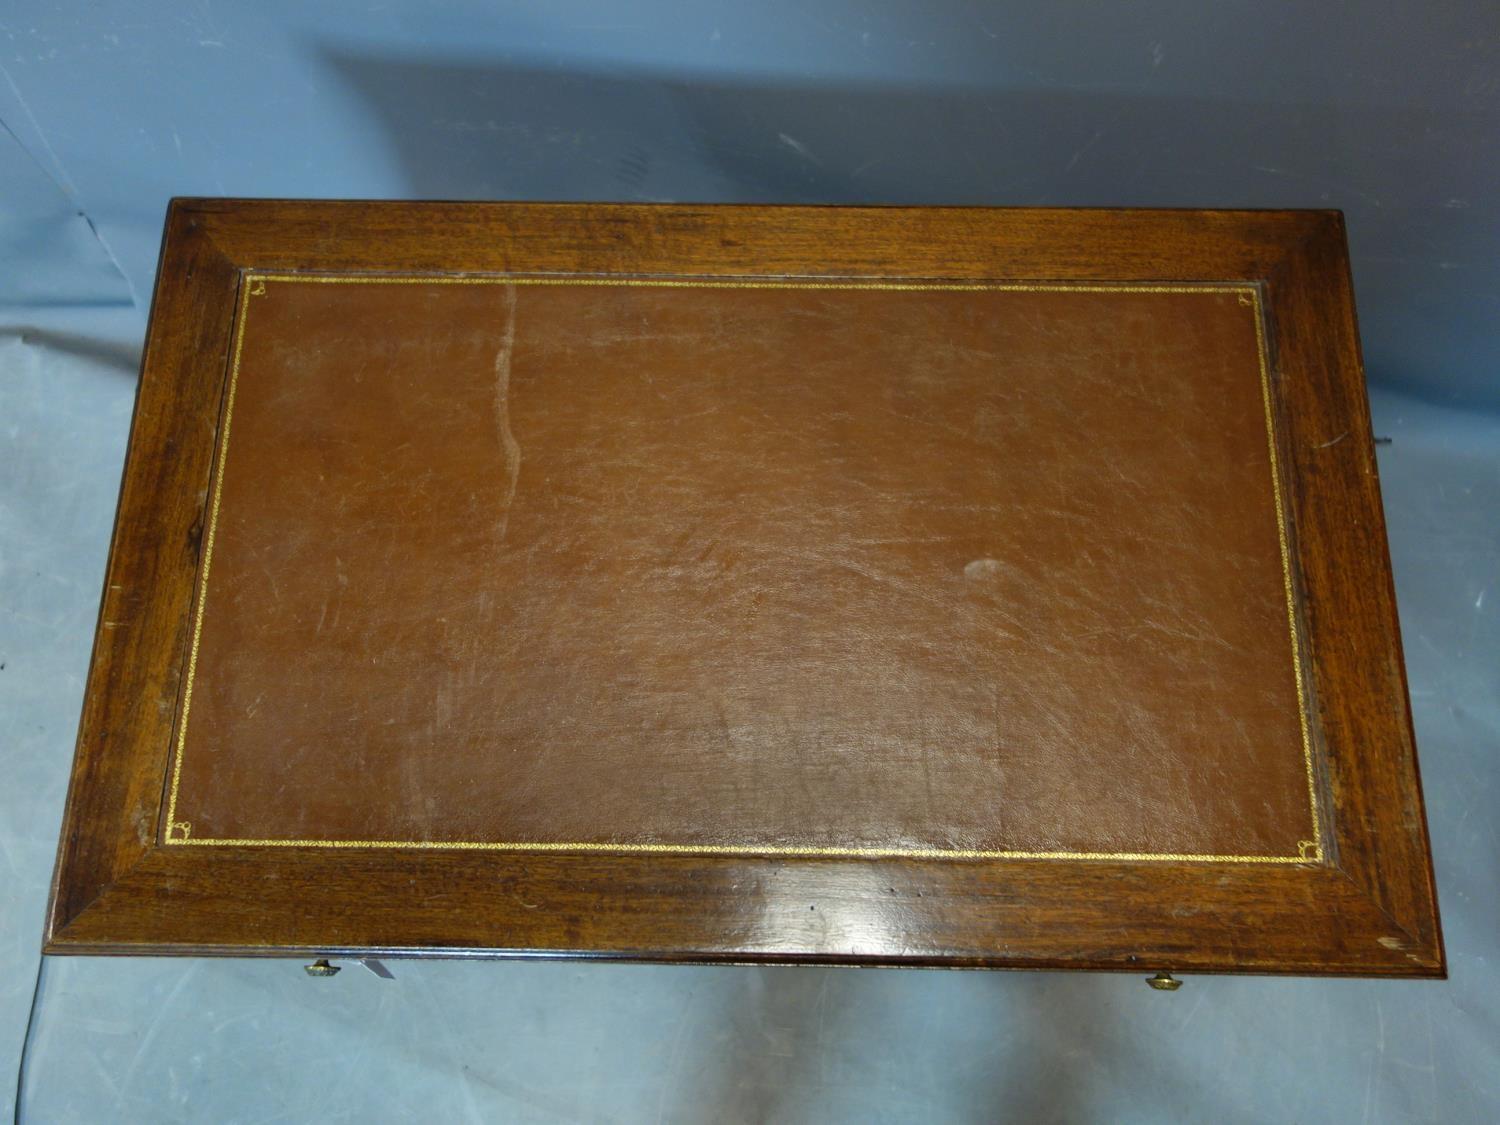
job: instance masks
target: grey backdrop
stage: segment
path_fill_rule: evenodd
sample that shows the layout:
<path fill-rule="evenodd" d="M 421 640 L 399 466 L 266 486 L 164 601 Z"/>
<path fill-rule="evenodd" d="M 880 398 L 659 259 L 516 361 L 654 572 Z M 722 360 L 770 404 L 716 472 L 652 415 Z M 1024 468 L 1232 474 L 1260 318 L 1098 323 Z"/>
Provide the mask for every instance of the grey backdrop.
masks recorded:
<path fill-rule="evenodd" d="M 1494 326 L 1500 303 L 1500 4 L 1486 3 L 995 3 L 784 0 L 617 3 L 22 2 L 2 0 L 0 14 L 0 873 L 0 1062 L 17 1059 L 31 996 L 44 901 L 93 626 L 163 208 L 171 194 L 373 197 L 1337 207 L 1346 211 L 1378 428 L 1392 436 L 1381 463 L 1453 975 L 1449 984 L 1193 979 L 1175 996 L 1152 994 L 1134 977 L 483 964 L 397 965 L 395 983 L 353 969 L 321 983 L 286 962 L 54 961 L 34 1026 L 26 1108 L 31 1121 L 514 1120 L 541 1121 L 1500 1120 L 1500 999 L 1496 734 L 1500 732 L 1500 394 Z"/>

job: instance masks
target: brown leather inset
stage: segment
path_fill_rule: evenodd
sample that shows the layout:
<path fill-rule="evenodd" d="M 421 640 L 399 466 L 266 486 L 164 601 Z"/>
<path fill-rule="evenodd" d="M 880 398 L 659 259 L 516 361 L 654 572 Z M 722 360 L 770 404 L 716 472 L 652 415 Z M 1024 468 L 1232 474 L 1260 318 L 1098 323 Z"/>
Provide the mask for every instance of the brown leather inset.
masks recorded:
<path fill-rule="evenodd" d="M 246 312 L 174 811 L 196 839 L 423 841 L 1294 856 L 1313 832 L 1253 303 L 1241 292 L 918 290 L 314 282 L 267 279 Z"/>

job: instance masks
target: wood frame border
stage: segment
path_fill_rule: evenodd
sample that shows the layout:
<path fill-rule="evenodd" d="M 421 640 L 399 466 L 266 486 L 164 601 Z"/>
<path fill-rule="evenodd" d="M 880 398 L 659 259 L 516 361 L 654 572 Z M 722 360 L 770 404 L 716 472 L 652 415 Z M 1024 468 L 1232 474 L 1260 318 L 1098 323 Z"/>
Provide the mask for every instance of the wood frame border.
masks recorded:
<path fill-rule="evenodd" d="M 815 963 L 1443 976 L 1445 967 L 1341 216 L 1329 211 L 1150 211 L 202 200 L 171 202 L 48 917 L 45 952 L 118 954 L 571 956 L 650 961 Z M 1263 294 L 1275 415 L 1327 846 L 1322 861 L 1291 865 L 468 852 L 163 846 L 162 793 L 187 650 L 213 451 L 222 408 L 238 287 L 245 272 L 294 271 L 676 275 L 723 277 L 1254 283 Z"/>

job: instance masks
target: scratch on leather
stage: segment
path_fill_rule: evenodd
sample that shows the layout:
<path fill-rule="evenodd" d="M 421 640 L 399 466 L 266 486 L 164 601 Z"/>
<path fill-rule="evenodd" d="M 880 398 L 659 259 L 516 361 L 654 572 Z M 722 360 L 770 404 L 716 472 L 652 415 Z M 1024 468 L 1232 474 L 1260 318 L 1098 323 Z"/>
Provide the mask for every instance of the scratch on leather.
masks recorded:
<path fill-rule="evenodd" d="M 498 541 L 504 541 L 510 511 L 517 487 L 521 460 L 521 450 L 510 426 L 510 389 L 511 365 L 515 334 L 516 306 L 516 286 L 507 285 L 502 288 L 505 318 L 500 344 L 494 363 L 495 377 L 495 403 L 496 425 L 505 460 L 505 497 L 498 523 Z"/>

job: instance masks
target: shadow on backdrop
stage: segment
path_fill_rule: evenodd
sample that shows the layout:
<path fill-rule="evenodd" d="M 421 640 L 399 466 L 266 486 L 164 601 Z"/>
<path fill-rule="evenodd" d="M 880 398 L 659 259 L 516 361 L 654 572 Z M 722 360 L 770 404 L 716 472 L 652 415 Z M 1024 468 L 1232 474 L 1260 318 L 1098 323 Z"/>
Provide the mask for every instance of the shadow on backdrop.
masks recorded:
<path fill-rule="evenodd" d="M 779 966 L 750 969 L 723 976 L 724 992 L 705 996 L 681 1026 L 673 1050 L 697 1061 L 674 1076 L 675 1087 L 665 1092 L 659 1120 L 675 1123 L 722 1119 L 766 1122 L 829 1121 L 842 1106 L 843 1119 L 870 1121 L 1008 1119 L 1045 1125 L 1107 1118 L 1114 1073 L 1147 1065 L 1130 1041 L 1129 1028 L 1150 1027 L 1166 1006 L 1151 1010 L 1144 1021 L 1111 974 L 912 971 Z M 912 1075 L 914 1036 L 923 1040 L 924 1073 Z M 1099 1057 L 1080 1069 L 1079 1042 L 1099 1047 Z"/>
<path fill-rule="evenodd" d="M 1476 237 L 1474 207 L 1485 205 L 1483 162 L 1495 153 L 1451 145 L 1449 177 L 1432 162 L 1433 137 L 1500 135 L 1497 115 L 1394 108 L 1371 109 L 1068 92 L 1005 92 L 841 84 L 757 85 L 707 77 L 518 68 L 498 62 L 368 57 L 323 50 L 324 62 L 373 109 L 415 198 L 1057 206 L 1338 207 L 1347 215 L 1370 380 L 1409 395 L 1499 409 L 1492 327 L 1500 311 L 1496 238 Z M 1475 193 L 1444 195 L 1443 190 L 1477 179 Z"/>

